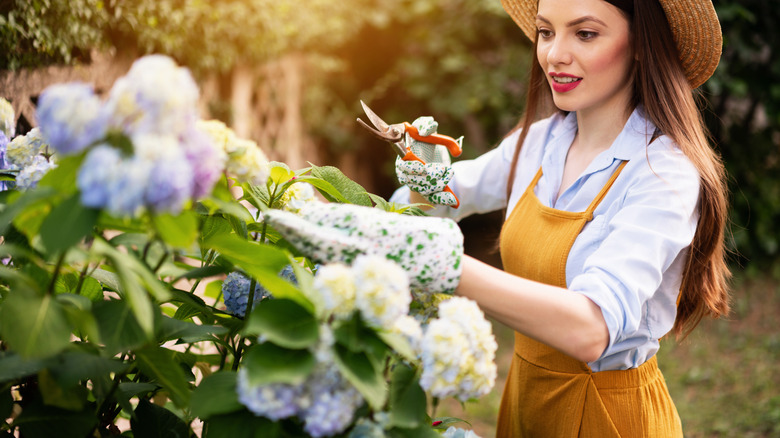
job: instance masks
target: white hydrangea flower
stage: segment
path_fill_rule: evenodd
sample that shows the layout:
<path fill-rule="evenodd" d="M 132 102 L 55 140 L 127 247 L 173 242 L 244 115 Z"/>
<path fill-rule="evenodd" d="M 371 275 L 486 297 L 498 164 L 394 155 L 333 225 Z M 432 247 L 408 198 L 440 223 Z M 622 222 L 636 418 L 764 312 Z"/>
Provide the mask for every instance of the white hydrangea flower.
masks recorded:
<path fill-rule="evenodd" d="M 314 301 L 321 305 L 323 313 L 327 315 L 334 315 L 336 318 L 345 319 L 349 317 L 355 309 L 355 304 L 357 288 L 354 273 L 347 265 L 337 263 L 322 266 L 318 269 L 314 278 L 313 287 L 318 294 Z"/>
<path fill-rule="evenodd" d="M 20 190 L 29 190 L 35 188 L 40 180 L 50 170 L 57 166 L 54 162 L 41 155 L 36 155 L 33 158 L 31 163 L 20 170 L 20 171 L 16 178 L 16 187 Z"/>
<path fill-rule="evenodd" d="M 415 353 L 419 355 L 421 340 L 422 342 L 423 332 L 422 327 L 419 321 L 410 315 L 403 315 L 395 321 L 390 330 L 393 333 L 402 335 L 409 343 Z"/>
<path fill-rule="evenodd" d="M 495 353 L 497 345 L 489 324 L 475 302 L 462 297 L 454 297 L 440 304 L 439 318 L 430 322 L 426 329 L 421 342 L 421 360 L 423 370 L 420 381 L 421 387 L 437 397 L 455 397 L 462 401 L 480 397 L 488 393 L 494 385 L 496 376 Z"/>
<path fill-rule="evenodd" d="M 15 135 L 15 112 L 10 102 L 5 99 L 0 97 L 0 131 L 5 135 L 7 139 L 12 139 Z"/>
<path fill-rule="evenodd" d="M 373 255 L 364 255 L 356 258 L 352 268 L 355 274 L 357 287 L 356 296 L 356 305 L 366 323 L 376 328 L 390 330 L 397 320 L 408 314 L 410 304 L 412 299 L 409 287 L 409 279 L 404 270 L 395 263 L 381 256 Z"/>
<path fill-rule="evenodd" d="M 264 185 L 270 174 L 270 165 L 266 156 L 257 144 L 253 140 L 235 138 L 233 142 L 230 142 L 227 146 L 228 162 L 227 160 L 226 169 L 228 173 L 236 178 L 240 182 L 248 182 L 254 185 Z"/>
<path fill-rule="evenodd" d="M 442 438 L 481 438 L 472 430 L 466 430 L 452 426 L 451 426 L 442 434 Z"/>
<path fill-rule="evenodd" d="M 316 201 L 315 192 L 313 186 L 309 183 L 298 182 L 291 185 L 284 193 L 280 201 L 282 206 L 281 209 L 295 213 L 296 213 L 307 203 Z"/>
<path fill-rule="evenodd" d="M 162 55 L 149 55 L 136 60 L 126 75 L 115 82 L 111 89 L 106 104 L 110 117 L 110 125 L 126 132 L 148 132 L 180 134 L 196 121 L 196 111 L 199 93 L 198 88 L 188 69 L 178 66 L 172 58 Z"/>
<path fill-rule="evenodd" d="M 6 153 L 6 159 L 9 163 L 9 167 L 17 169 L 21 169 L 32 164 L 34 157 L 38 156 L 41 152 L 45 152 L 47 145 L 39 128 L 36 127 L 30 130 L 27 134 L 18 136 L 8 143 Z"/>

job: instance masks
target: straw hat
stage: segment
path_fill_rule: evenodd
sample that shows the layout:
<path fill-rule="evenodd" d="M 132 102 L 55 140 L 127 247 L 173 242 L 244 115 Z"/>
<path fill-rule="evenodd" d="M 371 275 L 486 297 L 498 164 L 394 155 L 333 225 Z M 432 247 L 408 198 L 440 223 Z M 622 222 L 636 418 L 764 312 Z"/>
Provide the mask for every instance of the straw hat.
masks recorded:
<path fill-rule="evenodd" d="M 710 78 L 718 65 L 722 49 L 722 35 L 719 22 L 711 0 L 659 0 L 672 30 L 684 71 L 692 88 L 696 88 Z M 501 0 L 504 8 L 525 34 L 533 41 L 536 37 L 536 20 L 538 0 Z"/>

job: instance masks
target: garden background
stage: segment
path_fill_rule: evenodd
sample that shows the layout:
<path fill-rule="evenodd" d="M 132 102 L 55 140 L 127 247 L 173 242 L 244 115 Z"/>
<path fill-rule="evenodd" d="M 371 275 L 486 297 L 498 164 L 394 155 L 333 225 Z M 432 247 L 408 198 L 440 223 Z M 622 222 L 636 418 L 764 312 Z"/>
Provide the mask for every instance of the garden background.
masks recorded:
<path fill-rule="evenodd" d="M 442 133 L 465 137 L 464 158 L 474 157 L 490 149 L 513 127 L 522 111 L 530 44 L 495 0 L 308 0 L 304 2 L 288 0 L 8 0 L 0 2 L 0 67 L 4 97 L 20 83 L 12 81 L 27 72 L 61 72 L 61 68 L 85 69 L 99 61 L 115 64 L 148 53 L 165 53 L 191 69 L 202 88 L 202 115 L 221 119 L 242 135 L 254 138 L 272 159 L 288 162 L 292 167 L 312 164 L 337 166 L 371 192 L 388 197 L 396 186 L 391 149 L 360 129 L 354 119 L 361 115 L 360 98 L 387 121 L 410 121 L 420 115 L 434 115 Z M 665 339 L 659 359 L 688 436 L 780 437 L 780 336 L 776 316 L 780 308 L 780 233 L 775 229 L 780 220 L 780 34 L 780 12 L 772 0 L 714 0 L 724 33 L 723 59 L 713 78 L 700 89 L 702 107 L 715 144 L 727 163 L 732 204 L 729 237 L 734 278 L 733 313 L 727 320 L 707 321 L 686 340 Z M 496 214 L 463 220 L 467 251 L 496 265 L 498 257 L 491 251 L 499 226 Z M 482 437 L 491 436 L 502 383 L 481 403 L 444 406 L 448 412 L 469 419 Z M 499 372 L 506 370 L 512 333 L 494 324 L 500 346 Z M 30 102 L 12 102 L 20 115 L 16 131 L 21 134 L 35 124 L 30 112 L 18 111 L 37 98 L 32 93 Z"/>

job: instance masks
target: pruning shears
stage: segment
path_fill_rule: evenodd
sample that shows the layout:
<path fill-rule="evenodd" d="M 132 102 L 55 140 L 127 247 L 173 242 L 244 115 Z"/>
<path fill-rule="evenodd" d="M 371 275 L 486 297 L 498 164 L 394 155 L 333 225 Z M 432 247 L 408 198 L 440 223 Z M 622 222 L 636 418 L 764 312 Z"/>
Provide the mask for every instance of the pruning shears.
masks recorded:
<path fill-rule="evenodd" d="M 440 134 L 433 134 L 426 136 L 421 135 L 416 127 L 407 122 L 392 124 L 388 124 L 375 113 L 361 100 L 362 107 L 373 127 L 372 127 L 358 117 L 357 122 L 376 137 L 390 143 L 397 154 L 405 161 L 417 161 L 423 164 L 427 163 L 413 151 L 410 145 L 412 139 L 430 145 L 432 149 L 437 145 L 441 145 L 445 147 L 452 157 L 456 157 L 460 156 L 462 152 L 461 146 L 454 138 Z M 445 186 L 444 191 L 452 194 L 458 203 L 454 208 L 458 208 L 459 202 L 449 186 Z M 424 154 L 428 156 L 433 156 L 433 149 L 430 154 Z"/>

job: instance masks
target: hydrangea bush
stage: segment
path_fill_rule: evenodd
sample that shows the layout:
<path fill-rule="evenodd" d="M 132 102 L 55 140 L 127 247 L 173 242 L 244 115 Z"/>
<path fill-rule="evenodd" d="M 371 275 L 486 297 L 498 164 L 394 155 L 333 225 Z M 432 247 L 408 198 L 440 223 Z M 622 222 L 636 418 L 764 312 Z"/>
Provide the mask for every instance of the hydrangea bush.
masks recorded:
<path fill-rule="evenodd" d="M 0 99 L 0 235 L 0 420 L 0 436 L 49 437 L 153 436 L 250 437 L 472 437 L 476 434 L 453 426 L 459 419 L 435 417 L 436 400 L 445 396 L 467 401 L 486 395 L 495 383 L 495 344 L 490 327 L 475 304 L 465 299 L 412 294 L 408 273 L 390 259 L 360 255 L 349 264 L 315 265 L 262 220 L 262 212 L 272 208 L 297 213 L 308 203 L 325 201 L 370 206 L 400 214 L 422 214 L 415 206 L 395 205 L 369 193 L 334 167 L 312 167 L 293 171 L 282 163 L 270 162 L 255 142 L 239 138 L 223 122 L 201 120 L 195 110 L 199 92 L 189 72 L 162 55 L 141 58 L 101 97 L 86 83 L 53 85 L 39 97 L 37 115 L 40 128 L 16 136 L 11 105 Z"/>

